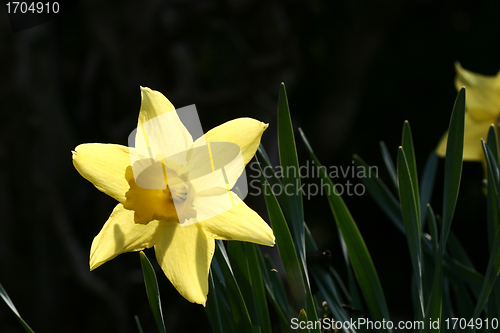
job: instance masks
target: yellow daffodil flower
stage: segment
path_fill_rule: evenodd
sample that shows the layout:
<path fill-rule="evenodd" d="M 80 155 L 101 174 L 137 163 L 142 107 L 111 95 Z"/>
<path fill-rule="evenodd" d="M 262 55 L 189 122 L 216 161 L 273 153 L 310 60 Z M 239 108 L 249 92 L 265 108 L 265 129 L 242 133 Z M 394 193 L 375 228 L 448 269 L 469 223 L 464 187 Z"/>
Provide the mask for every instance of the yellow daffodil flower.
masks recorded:
<path fill-rule="evenodd" d="M 157 259 L 165 274 L 181 295 L 191 302 L 205 305 L 207 298 L 209 269 L 215 249 L 215 239 L 246 241 L 273 247 L 275 241 L 274 234 L 269 226 L 256 212 L 251 209 L 231 190 L 256 151 L 263 133 L 268 125 L 250 118 L 235 119 L 216 127 L 194 141 L 169 100 L 160 93 L 147 88 L 141 88 L 142 99 L 137 130 L 134 134 L 135 147 L 128 147 L 112 144 L 81 144 L 73 151 L 73 163 L 78 172 L 98 189 L 114 198 L 119 202 L 103 227 L 92 243 L 90 257 L 90 270 L 94 269 L 122 253 L 141 250 L 154 246 Z"/>
<path fill-rule="evenodd" d="M 481 143 L 481 139 L 487 140 L 488 131 L 491 124 L 497 124 L 500 114 L 500 72 L 495 76 L 488 76 L 474 73 L 465 69 L 458 63 L 455 63 L 456 71 L 455 85 L 457 90 L 464 86 L 466 87 L 466 104 L 465 123 L 464 144 L 463 159 L 470 161 L 485 161 L 484 155 Z M 448 133 L 446 133 L 441 140 L 437 147 L 436 151 L 439 156 L 444 157 L 446 153 L 446 148 Z"/>

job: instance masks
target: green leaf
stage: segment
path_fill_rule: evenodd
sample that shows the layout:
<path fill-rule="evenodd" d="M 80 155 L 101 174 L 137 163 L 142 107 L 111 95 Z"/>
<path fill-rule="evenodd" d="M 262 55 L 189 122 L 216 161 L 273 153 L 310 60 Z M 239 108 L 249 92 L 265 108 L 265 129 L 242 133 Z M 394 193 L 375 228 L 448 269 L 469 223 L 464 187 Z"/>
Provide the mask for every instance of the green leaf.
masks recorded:
<path fill-rule="evenodd" d="M 366 177 L 361 179 L 370 194 L 396 226 L 404 235 L 405 233 L 404 226 L 402 221 L 399 203 L 387 188 L 381 179 L 371 179 Z M 471 288 L 477 297 L 483 281 L 483 277 L 475 270 L 473 266 L 467 266 L 452 258 L 447 254 L 445 252 L 444 259 L 444 274 L 451 278 L 458 278 L 468 283 Z M 423 250 L 427 253 L 432 255 L 433 252 L 431 243 L 423 234 L 421 240 Z M 356 165 L 368 167 L 366 163 L 358 156 L 354 157 Z M 452 233 L 450 233 L 451 238 Z"/>
<path fill-rule="evenodd" d="M 475 269 L 474 265 L 459 240 L 453 232 L 454 231 L 450 231 L 449 239 L 448 240 L 447 244 L 449 252 L 451 256 L 451 257 L 472 269 L 476 270 Z"/>
<path fill-rule="evenodd" d="M 433 283 L 430 297 L 427 306 L 424 319 L 426 323 L 425 328 L 422 332 L 441 332 L 442 320 L 442 285 L 443 281 L 442 274 L 442 268 L 435 270 Z M 439 320 L 440 325 L 432 329 L 428 324 L 430 318 L 433 321 Z"/>
<path fill-rule="evenodd" d="M 430 204 L 427 204 L 427 217 L 429 221 L 429 228 L 431 239 L 433 250 L 433 254 L 434 258 L 438 258 L 437 253 L 438 255 L 438 247 L 439 249 L 438 240 L 438 231 L 436 219 L 434 212 Z"/>
<path fill-rule="evenodd" d="M 500 234 L 497 228 L 494 235 L 490 251 L 490 257 L 482 288 L 474 311 L 473 318 L 477 318 L 481 314 L 494 286 L 499 273 L 500 273 Z M 482 141 L 482 143 L 485 154 L 487 164 L 488 180 L 488 202 L 491 204 L 487 207 L 493 210 L 495 205 L 498 205 L 498 189 L 499 183 L 498 166 L 496 162 L 496 158 L 490 147 Z M 470 332 L 475 332 L 475 329 L 471 329 Z"/>
<path fill-rule="evenodd" d="M 327 197 L 338 227 L 343 237 L 348 250 L 352 265 L 365 300 L 369 310 L 374 320 L 390 320 L 389 312 L 387 306 L 384 294 L 374 265 L 365 243 L 354 220 L 341 197 L 335 191 L 331 191 Z M 325 183 L 329 185 L 331 189 L 335 190 L 332 182 L 321 165 L 314 153 L 303 131 L 299 129 L 302 138 L 307 150 L 321 172 L 321 177 Z"/>
<path fill-rule="evenodd" d="M 462 170 L 463 158 L 464 136 L 465 99 L 465 86 L 459 92 L 456 99 L 451 118 L 448 135 L 445 163 L 444 182 L 444 191 L 441 239 L 441 251 L 444 252 L 449 234 L 457 200 Z"/>
<path fill-rule="evenodd" d="M 387 147 L 383 141 L 380 141 L 380 147 L 383 159 L 395 189 L 397 190 L 398 186 L 396 173 L 393 161 L 390 155 L 389 151 Z"/>
<path fill-rule="evenodd" d="M 497 132 L 496 133 L 495 127 L 492 123 L 488 132 L 487 141 L 488 146 L 489 146 L 497 164 L 500 163 L 500 156 Z"/>
<path fill-rule="evenodd" d="M 421 223 L 421 227 L 424 228 L 425 223 L 427 214 L 422 214 L 426 209 L 427 204 L 429 204 L 431 200 L 432 194 L 434 189 L 434 185 L 436 176 L 438 161 L 438 157 L 434 150 L 429 155 L 426 163 L 424 169 L 420 186 L 420 199 Z"/>
<path fill-rule="evenodd" d="M 356 292 L 354 303 L 352 298 L 340 277 L 330 264 L 328 269 L 325 264 L 321 264 L 312 260 L 308 259 L 308 268 L 313 280 L 319 289 L 320 295 L 315 295 L 319 301 L 325 300 L 329 309 L 331 312 L 333 317 L 340 321 L 349 321 L 350 317 L 343 306 L 345 304 L 351 304 L 355 307 L 362 303 L 360 296 Z M 308 254 L 320 252 L 306 224 L 305 229 L 305 237 L 306 247 L 308 250 Z M 341 292 L 346 296 L 346 302 L 341 296 Z"/>
<path fill-rule="evenodd" d="M 5 290 L 1 284 L 0 285 L 0 295 L 4 301 L 9 307 L 16 316 L 18 320 L 19 321 L 26 332 L 33 333 L 33 331 L 29 326 L 22 318 Z"/>
<path fill-rule="evenodd" d="M 282 280 L 281 279 L 275 265 L 270 256 L 266 254 L 263 257 L 259 257 L 259 262 L 263 278 L 264 285 L 268 296 L 272 304 L 278 315 L 281 328 L 283 332 L 291 332 L 290 323 L 290 318 L 292 317 L 291 310 Z"/>
<path fill-rule="evenodd" d="M 166 332 L 164 324 L 159 291 L 155 272 L 150 262 L 144 252 L 140 250 L 140 257 L 144 278 L 146 290 L 151 309 L 157 326 L 160 332 L 162 333 Z"/>
<path fill-rule="evenodd" d="M 297 254 L 289 229 L 282 211 L 274 194 L 270 188 L 268 183 L 261 173 L 261 179 L 265 199 L 270 219 L 276 239 L 276 242 L 287 278 L 290 286 L 291 292 L 298 305 L 308 311 L 311 320 L 317 320 L 315 306 L 310 290 L 309 283 L 304 277 L 306 273 Z"/>
<path fill-rule="evenodd" d="M 247 256 L 248 264 L 250 268 L 250 278 L 252 282 L 252 291 L 257 312 L 257 318 L 256 322 L 258 322 L 263 333 L 269 333 L 272 331 L 265 291 L 265 289 L 259 262 L 262 255 L 257 245 L 245 242 L 244 245 Z"/>
<path fill-rule="evenodd" d="M 285 212 L 287 219 L 291 226 L 294 241 L 296 249 L 304 269 L 306 272 L 305 249 L 304 222 L 303 203 L 301 189 L 301 181 L 299 173 L 299 167 L 294 135 L 285 87 L 283 82 L 280 87 L 278 102 L 278 140 L 280 163 L 283 171 L 282 175 L 283 185 L 287 192 L 286 199 L 288 208 Z"/>
<path fill-rule="evenodd" d="M 264 167 L 262 167 L 262 170 L 270 170 L 270 174 L 273 185 L 284 187 L 281 181 L 277 176 L 267 154 L 263 146 L 259 144 L 259 147 L 257 151 L 259 155 L 259 161 L 262 160 Z M 288 207 L 288 202 L 287 195 L 282 191 L 278 191 L 281 193 L 277 193 L 276 196 L 278 199 L 283 211 L 286 212 L 290 211 Z M 264 172 L 264 176 L 268 177 L 267 176 L 268 173 Z"/>
<path fill-rule="evenodd" d="M 140 323 L 139 317 L 136 314 L 134 317 L 138 331 L 140 332 L 138 333 L 144 333 L 144 332 Z"/>
<path fill-rule="evenodd" d="M 404 225 L 401 219 L 401 211 L 399 203 L 392 193 L 389 190 L 383 181 L 378 177 L 363 177 L 361 179 L 363 183 L 372 197 L 378 204 L 395 225 L 401 232 L 405 233 Z M 353 158 L 356 165 L 363 168 L 367 170 L 369 167 L 362 158 L 357 155 L 354 155 Z"/>
<path fill-rule="evenodd" d="M 420 194 L 419 196 L 418 178 L 417 169 L 414 148 L 410 126 L 408 121 L 405 121 L 403 127 L 402 138 L 402 142 L 401 146 L 404 151 L 410 178 L 412 183 L 412 189 L 414 193 L 414 197 L 416 201 L 417 207 L 417 216 L 420 222 L 421 217 Z M 398 177 L 398 185 L 399 183 L 399 179 Z M 399 154 L 398 159 L 399 161 Z"/>
<path fill-rule="evenodd" d="M 492 290 L 499 273 L 500 273 L 500 232 L 497 232 L 495 236 L 493 246 L 491 251 L 486 273 L 485 276 L 483 285 L 472 318 L 479 318 L 483 310 Z M 475 332 L 475 327 L 469 331 L 471 332 Z"/>
<path fill-rule="evenodd" d="M 223 242 L 219 240 L 216 240 L 218 252 L 218 260 L 224 275 L 226 286 L 226 295 L 228 299 L 233 326 L 236 331 L 241 332 L 252 333 L 252 322 L 246 305 L 239 287 L 236 280 L 226 251 Z"/>
<path fill-rule="evenodd" d="M 498 223 L 500 215 L 498 188 L 498 143 L 495 126 L 491 125 L 488 134 L 488 138 L 487 147 L 483 142 L 483 148 L 487 163 L 487 172 L 488 182 L 487 187 L 488 191 L 487 196 L 487 224 L 489 247 L 491 249 L 493 242 L 494 236 L 498 228 Z"/>
<path fill-rule="evenodd" d="M 234 275 L 239 286 L 250 316 L 253 325 L 254 331 L 270 333 L 271 329 L 264 287 L 260 270 L 258 258 L 260 251 L 255 244 L 235 241 L 228 241 L 228 255 L 230 260 Z"/>
<path fill-rule="evenodd" d="M 437 225 L 435 215 L 429 203 L 427 206 L 427 215 L 429 222 L 429 226 L 432 240 L 434 256 L 434 274 L 431 292 L 428 302 L 424 318 L 426 319 L 427 324 L 421 332 L 439 332 L 441 331 L 439 327 L 431 327 L 429 320 L 432 318 L 433 321 L 439 320 L 437 321 L 442 324 L 442 288 L 443 284 L 442 265 L 442 255 L 438 248 L 437 237 L 438 236 Z"/>
<path fill-rule="evenodd" d="M 330 269 L 331 273 L 322 266 L 308 263 L 309 274 L 316 283 L 328 306 L 334 318 L 343 321 L 348 321 L 350 318 L 342 305 L 346 303 L 340 298 L 340 294 L 337 288 L 337 284 L 348 299 L 347 303 L 356 306 L 362 303 L 359 297 L 356 297 L 354 303 L 351 303 L 351 297 L 339 276 L 331 266 Z M 277 178 L 267 154 L 261 144 L 258 149 L 259 159 L 263 160 L 264 167 L 271 171 L 268 173 L 264 173 L 271 177 L 274 184 L 281 184 L 281 181 Z M 307 253 L 313 253 L 318 251 L 318 248 L 307 227 L 304 223 L 305 231 L 305 240 Z M 286 200 L 281 200 L 280 204 L 285 212 L 287 208 L 287 204 Z M 283 300 L 275 304 L 287 304 L 287 302 Z M 272 295 L 272 301 L 274 305 L 274 295 Z M 282 299 L 286 299 L 286 296 L 281 296 Z M 289 328 L 289 322 L 286 322 L 287 327 Z M 267 284 L 265 288 L 269 291 Z M 278 199 L 281 199 L 278 194 Z M 271 258 L 267 257 L 268 261 Z M 266 283 L 266 278 L 263 279 Z"/>
<path fill-rule="evenodd" d="M 419 301 L 419 313 L 423 316 L 425 310 L 424 306 L 423 285 L 422 276 L 423 278 L 423 261 L 421 245 L 421 236 L 420 217 L 418 213 L 418 202 L 415 196 L 414 185 L 410 170 L 408 166 L 404 149 L 401 146 L 398 151 L 397 167 L 398 173 L 399 193 L 403 220 L 405 227 L 407 240 L 416 283 Z"/>
<path fill-rule="evenodd" d="M 224 311 L 221 304 L 217 301 L 217 296 L 220 292 L 216 286 L 214 282 L 212 268 L 210 268 L 209 275 L 209 292 L 207 296 L 207 302 L 205 307 L 205 311 L 210 322 L 212 328 L 214 332 L 231 332 L 225 330 L 222 324 L 223 322 L 221 315 Z M 227 318 L 226 322 L 229 322 L 229 318 Z M 215 259 L 211 262 L 215 263 Z"/>
<path fill-rule="evenodd" d="M 455 305 L 453 301 L 452 303 L 450 289 L 450 283 L 448 279 L 444 277 L 443 282 L 443 286 L 442 291 L 443 289 L 442 308 L 442 317 L 445 318 L 456 318 L 457 316 L 454 311 L 453 306 Z M 449 332 L 453 332 L 453 330 L 449 329 L 451 330 L 444 330 L 442 331 Z M 455 330 L 456 333 L 459 330 Z"/>
<path fill-rule="evenodd" d="M 471 318 L 473 314 L 474 308 L 474 304 L 472 298 L 468 289 L 465 284 L 461 281 L 457 280 L 449 281 L 454 292 L 455 302 L 458 317 L 465 318 Z"/>

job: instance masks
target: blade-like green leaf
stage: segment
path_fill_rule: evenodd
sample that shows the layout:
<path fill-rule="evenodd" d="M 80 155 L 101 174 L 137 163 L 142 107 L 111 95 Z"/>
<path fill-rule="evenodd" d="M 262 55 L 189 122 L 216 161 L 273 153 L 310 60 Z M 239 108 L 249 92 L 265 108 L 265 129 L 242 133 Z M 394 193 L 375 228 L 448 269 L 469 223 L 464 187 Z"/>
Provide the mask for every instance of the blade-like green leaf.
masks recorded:
<path fill-rule="evenodd" d="M 144 252 L 140 250 L 140 259 L 143 272 L 146 290 L 151 309 L 157 326 L 160 332 L 162 333 L 166 332 L 164 324 L 159 291 L 155 272 L 150 262 Z"/>
<path fill-rule="evenodd" d="M 437 269 L 434 274 L 434 278 L 430 297 L 429 298 L 425 314 L 425 329 L 420 332 L 441 332 L 442 316 L 442 269 Z M 431 325 L 428 325 L 430 318 L 433 322 L 438 320 L 440 324 L 435 327 L 431 327 Z"/>
<path fill-rule="evenodd" d="M 223 320 L 221 318 L 221 312 L 223 312 L 223 309 L 220 310 L 221 304 L 219 304 L 217 299 L 218 291 L 213 278 L 212 268 L 210 268 L 209 277 L 209 292 L 207 296 L 207 302 L 205 307 L 205 311 L 210 322 L 214 332 L 219 332 L 223 333 L 229 331 L 225 331 L 222 324 Z M 213 262 L 216 260 L 214 258 Z"/>
<path fill-rule="evenodd" d="M 271 328 L 264 288 L 257 255 L 260 255 L 257 245 L 244 242 L 230 241 L 228 244 L 228 256 L 230 260 L 234 275 L 239 286 L 250 316 L 253 325 L 254 331 L 271 333 Z"/>
<path fill-rule="evenodd" d="M 463 282 L 458 280 L 450 281 L 451 288 L 454 291 L 455 303 L 458 317 L 463 318 L 471 318 L 473 314 L 474 308 L 474 303 L 468 289 Z"/>
<path fill-rule="evenodd" d="M 274 308 L 278 315 L 281 329 L 284 332 L 291 332 L 290 323 L 290 318 L 292 318 L 292 314 L 291 310 L 282 280 L 281 279 L 275 265 L 270 256 L 266 254 L 262 257 L 259 257 L 259 262 L 263 278 L 264 285 L 268 296 Z"/>
<path fill-rule="evenodd" d="M 233 327 L 236 331 L 241 332 L 252 333 L 252 322 L 246 305 L 239 287 L 236 280 L 226 251 L 223 242 L 219 240 L 216 240 L 217 246 L 216 254 L 218 255 L 218 262 L 223 272 L 226 284 L 226 295 L 228 299 L 232 323 L 233 321 Z"/>
<path fill-rule="evenodd" d="M 22 318 L 5 290 L 1 284 L 0 285 L 0 296 L 13 312 L 16 316 L 18 320 L 21 324 L 25 331 L 29 333 L 33 333 L 33 331 L 29 326 Z"/>
<path fill-rule="evenodd" d="M 438 320 L 439 323 L 442 323 L 442 286 L 443 282 L 442 271 L 442 255 L 438 248 L 437 237 L 438 232 L 437 229 L 437 225 L 434 212 L 429 204 L 427 206 L 427 213 L 432 240 L 435 260 L 434 263 L 434 273 L 431 292 L 424 317 L 428 323 L 431 318 L 434 321 Z M 421 332 L 441 332 L 440 325 L 436 327 L 431 326 L 429 322 Z"/>
<path fill-rule="evenodd" d="M 494 242 L 494 236 L 498 229 L 498 221 L 500 214 L 499 190 L 500 184 L 500 178 L 498 166 L 498 145 L 495 127 L 492 125 L 489 130 L 488 137 L 488 144 L 482 143 L 487 163 L 487 175 L 488 179 L 487 186 L 487 218 L 488 238 L 490 250 L 492 249 Z M 498 317 L 500 314 L 500 310 L 498 306 L 500 302 L 500 285 L 496 282 L 489 297 L 488 304 L 487 315 L 491 318 Z"/>
<path fill-rule="evenodd" d="M 134 317 L 138 331 L 140 333 L 144 333 L 144 332 L 140 323 L 139 317 L 136 314 Z"/>
<path fill-rule="evenodd" d="M 444 182 L 444 190 L 442 225 L 440 245 L 441 251 L 444 252 L 449 234 L 457 200 L 462 170 L 463 158 L 464 136 L 465 99 L 465 86 L 459 92 L 456 99 L 451 118 L 448 135 L 445 163 Z"/>
<path fill-rule="evenodd" d="M 308 313 L 312 321 L 317 320 L 315 307 L 308 281 L 304 278 L 305 272 L 295 249 L 293 241 L 282 211 L 274 194 L 271 190 L 267 181 L 261 174 L 261 180 L 265 199 L 270 219 L 276 239 L 276 242 L 290 287 L 293 296 L 297 303 L 301 308 L 305 308 Z"/>
<path fill-rule="evenodd" d="M 426 207 L 430 202 L 434 188 L 434 184 L 436 176 L 438 161 L 438 157 L 434 150 L 429 155 L 424 170 L 420 186 L 420 199 L 421 223 L 421 227 L 424 228 L 427 214 L 424 214 Z"/>
<path fill-rule="evenodd" d="M 265 292 L 265 289 L 259 262 L 259 257 L 263 257 L 257 245 L 245 242 L 244 244 L 248 262 L 250 269 L 250 279 L 252 282 L 252 291 L 257 312 L 257 320 L 254 322 L 258 322 L 262 333 L 271 333 L 271 325 Z"/>
<path fill-rule="evenodd" d="M 343 321 L 348 321 L 350 318 L 342 305 L 346 302 L 341 300 L 336 285 L 333 281 L 335 280 L 343 292 L 349 299 L 347 304 L 353 304 L 347 290 L 343 284 L 342 280 L 336 275 L 326 271 L 322 266 L 312 264 L 311 265 L 307 264 L 310 269 L 309 273 L 312 277 L 327 302 L 329 308 L 335 319 Z M 277 178 L 270 161 L 263 147 L 260 145 L 258 151 L 260 160 L 261 158 L 265 167 L 266 167 L 271 171 L 267 173 L 271 178 L 274 184 L 281 184 L 281 181 Z M 305 237 L 306 249 L 308 253 L 314 253 L 318 251 L 318 248 L 305 224 Z M 286 200 L 280 200 L 280 204 L 286 211 L 287 204 Z M 355 304 L 361 303 L 358 297 L 354 303 Z M 286 302 L 282 300 L 281 304 L 286 304 Z M 344 330 L 344 332 L 351 332 L 351 330 Z M 277 199 L 281 199 L 279 195 Z M 267 284 L 265 289 L 268 289 Z"/>
<path fill-rule="evenodd" d="M 451 299 L 450 284 L 449 280 L 445 278 L 443 279 L 442 298 L 442 317 L 445 318 L 456 318 L 457 316 L 455 313 L 453 308 L 454 304 Z M 447 330 L 442 330 L 445 332 L 459 332 L 459 330 L 454 330 L 451 329 Z"/>
<path fill-rule="evenodd" d="M 487 172 L 488 182 L 487 187 L 488 191 L 487 196 L 487 224 L 489 247 L 491 249 L 493 242 L 494 236 L 498 228 L 498 224 L 500 213 L 498 190 L 497 186 L 499 177 L 498 172 L 498 145 L 496 131 L 494 125 L 491 125 L 488 134 L 487 150 L 483 142 L 483 148 L 487 163 Z"/>
<path fill-rule="evenodd" d="M 474 264 L 472 262 L 466 251 L 461 243 L 452 230 L 450 232 L 449 238 L 447 244 L 449 252 L 452 258 L 471 268 L 475 270 Z"/>
<path fill-rule="evenodd" d="M 499 273 L 500 273 L 500 233 L 496 229 L 491 247 L 489 260 L 482 288 L 474 311 L 473 318 L 477 318 L 481 314 L 494 286 Z M 499 183 L 498 166 L 496 162 L 496 158 L 490 147 L 483 140 L 482 143 L 485 154 L 487 164 L 488 180 L 488 195 L 492 208 L 495 204 L 498 205 L 498 191 Z M 475 327 L 469 331 L 471 332 L 475 332 Z"/>
<path fill-rule="evenodd" d="M 327 195 L 329 203 L 337 224 L 346 244 L 351 260 L 353 269 L 355 273 L 368 308 L 374 320 L 390 320 L 389 312 L 387 306 L 384 294 L 374 265 L 365 243 L 356 224 L 341 197 L 334 190 Z M 299 129 L 301 136 L 310 155 L 321 172 L 321 177 L 325 183 L 329 185 L 331 189 L 335 190 L 332 182 L 321 165 L 314 153 L 303 131 Z"/>
<path fill-rule="evenodd" d="M 495 159 L 496 164 L 500 163 L 500 154 L 497 133 L 495 129 L 495 125 L 492 124 L 489 129 L 487 139 L 487 143 L 491 150 Z"/>
<path fill-rule="evenodd" d="M 414 186 L 411 174 L 408 165 L 404 149 L 401 146 L 398 151 L 397 170 L 401 208 L 411 260 L 412 263 L 419 301 L 419 306 L 420 316 L 424 314 L 424 308 L 423 283 L 422 279 L 423 275 L 423 261 L 421 245 L 421 235 L 420 218 L 418 212 L 418 202 L 415 196 Z"/>
<path fill-rule="evenodd" d="M 391 157 L 388 149 L 386 145 L 383 141 L 380 141 L 380 147 L 382 156 L 387 169 L 392 182 L 395 190 L 396 188 L 396 191 L 398 187 L 397 178 L 396 172 L 393 161 Z"/>
<path fill-rule="evenodd" d="M 402 141 L 401 146 L 404 151 L 410 178 L 412 183 L 412 188 L 414 195 L 415 201 L 417 205 L 417 216 L 420 222 L 421 218 L 421 214 L 420 197 L 418 183 L 418 176 L 413 142 L 410 125 L 408 121 L 405 121 L 403 126 L 402 137 Z M 399 179 L 398 177 L 398 185 L 399 183 Z M 423 206 L 425 207 L 426 202 Z M 399 161 L 399 154 L 398 159 Z"/>
<path fill-rule="evenodd" d="M 363 183 L 372 197 L 378 204 L 395 225 L 401 232 L 405 233 L 404 227 L 403 223 L 401 219 L 401 211 L 399 203 L 392 193 L 389 190 L 383 181 L 378 177 L 363 177 L 361 179 Z M 353 155 L 353 159 L 358 168 L 361 167 L 365 169 L 363 170 L 368 170 L 369 167 L 363 159 L 357 155 Z"/>
<path fill-rule="evenodd" d="M 294 243 L 305 272 L 307 269 L 305 259 L 305 250 L 304 219 L 302 193 L 300 190 L 301 184 L 297 152 L 287 97 L 284 82 L 280 87 L 278 102 L 278 140 L 280 163 L 283 171 L 282 175 L 283 185 L 287 190 L 287 194 L 284 199 L 287 201 L 287 211 L 284 212 L 292 230 Z M 305 276 L 308 279 L 307 273 Z M 310 311 L 308 311 L 310 317 Z"/>
<path fill-rule="evenodd" d="M 381 180 L 379 178 L 373 179 L 366 177 L 361 179 L 362 180 L 370 194 L 396 226 L 404 235 L 405 233 L 404 226 L 402 221 L 399 203 L 390 192 Z M 444 259 L 445 268 L 443 273 L 448 277 L 453 278 L 459 278 L 468 283 L 476 296 L 479 294 L 483 281 L 482 275 L 477 272 L 474 267 L 469 265 L 468 267 L 458 261 L 453 259 L 445 252 Z M 428 254 L 432 255 L 433 251 L 431 242 L 422 234 L 422 249 Z M 367 167 L 367 164 L 360 159 L 357 155 L 354 160 L 358 165 Z M 381 202 L 383 199 L 383 205 Z"/>
<path fill-rule="evenodd" d="M 434 258 L 438 258 L 437 253 L 438 255 L 438 231 L 437 224 L 434 212 L 430 204 L 427 204 L 426 208 L 427 217 L 429 220 L 429 229 L 431 237 L 431 240 L 433 248 L 433 254 Z"/>
<path fill-rule="evenodd" d="M 492 189 L 494 192 L 493 194 L 498 197 L 499 188 L 500 182 L 500 176 L 497 162 L 496 162 L 494 154 L 489 146 L 482 140 L 481 140 L 488 170 L 487 169 L 488 179 L 488 189 Z M 492 203 L 496 203 L 493 200 Z M 496 204 L 498 205 L 498 201 Z"/>
<path fill-rule="evenodd" d="M 243 242 L 235 241 L 229 241 L 227 244 L 227 252 L 233 274 L 235 278 L 242 295 L 254 327 L 259 325 L 254 321 L 257 320 L 256 309 L 252 292 L 252 285 L 250 277 L 250 269 L 245 251 Z"/>
<path fill-rule="evenodd" d="M 490 253 L 490 257 L 487 268 L 482 289 L 477 302 L 472 318 L 479 318 L 487 302 L 494 285 L 498 276 L 500 272 L 500 232 L 497 232 L 495 236 L 493 245 L 492 249 Z M 476 326 L 469 331 L 474 333 L 476 330 Z"/>
<path fill-rule="evenodd" d="M 263 161 L 263 170 L 265 169 L 270 170 L 270 174 L 271 178 L 273 184 L 277 184 L 282 187 L 283 185 L 281 181 L 277 176 L 267 154 L 264 148 L 261 144 L 257 150 L 259 161 Z M 281 207 L 284 212 L 290 211 L 288 207 L 288 201 L 286 193 L 283 191 L 275 191 L 280 193 L 275 194 L 279 201 Z M 264 177 L 265 176 L 269 175 L 269 173 L 264 173 Z"/>

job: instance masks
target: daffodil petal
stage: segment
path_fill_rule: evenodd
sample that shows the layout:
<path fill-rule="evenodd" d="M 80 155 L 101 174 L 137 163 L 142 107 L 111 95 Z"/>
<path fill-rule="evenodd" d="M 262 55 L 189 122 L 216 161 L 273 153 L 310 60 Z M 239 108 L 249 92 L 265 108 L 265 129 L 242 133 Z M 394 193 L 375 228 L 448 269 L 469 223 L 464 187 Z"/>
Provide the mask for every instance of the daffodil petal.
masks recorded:
<path fill-rule="evenodd" d="M 463 159 L 467 161 L 484 161 L 484 155 L 481 143 L 481 139 L 486 139 L 490 125 L 496 121 L 493 119 L 482 121 L 477 121 L 472 118 L 468 112 L 465 113 L 464 142 Z M 445 158 L 448 133 L 447 131 L 443 136 L 436 150 L 437 155 Z"/>
<path fill-rule="evenodd" d="M 129 184 L 126 178 L 126 170 L 131 164 L 130 154 L 131 152 L 128 147 L 112 144 L 105 144 L 93 143 L 91 144 L 83 144 L 76 147 L 73 153 L 73 163 L 78 172 L 86 179 L 90 181 L 96 188 L 112 197 L 120 202 L 126 202 L 125 194 L 129 188 Z"/>
<path fill-rule="evenodd" d="M 192 136 L 181 121 L 174 107 L 166 97 L 159 92 L 146 88 L 141 88 L 142 101 L 135 141 L 135 146 L 140 154 L 153 159 L 160 154 L 167 158 L 180 159 L 176 162 L 186 164 L 186 156 L 193 143 Z"/>
<path fill-rule="evenodd" d="M 245 166 L 252 159 L 260 143 L 260 140 L 263 133 L 268 126 L 269 125 L 251 118 L 239 118 L 227 122 L 214 128 L 209 131 L 202 137 L 196 140 L 195 145 L 196 147 L 199 142 L 227 142 L 237 144 L 240 148 Z"/>
<path fill-rule="evenodd" d="M 465 85 L 467 92 L 466 102 L 467 104 L 467 111 L 474 120 L 478 121 L 483 121 L 488 120 L 493 117 L 496 118 L 500 112 L 500 73 L 495 76 L 490 76 L 479 74 L 466 70 L 458 62 L 455 64 L 456 72 L 455 85 L 458 91 Z"/>
<path fill-rule="evenodd" d="M 163 233 L 167 222 L 154 220 L 145 225 L 134 223 L 134 211 L 125 209 L 122 204 L 118 204 L 114 209 L 108 220 L 99 233 L 94 239 L 91 247 L 90 260 L 90 269 L 92 270 L 122 253 L 142 250 L 154 246 L 158 241 Z"/>
<path fill-rule="evenodd" d="M 195 217 L 186 216 L 184 219 L 182 214 L 178 214 L 181 225 L 184 226 L 202 222 L 219 215 L 231 209 L 241 201 L 237 196 L 222 185 L 223 186 L 214 187 L 197 193 L 194 198 L 193 203 L 193 209 L 197 212 Z"/>
<path fill-rule="evenodd" d="M 155 246 L 155 251 L 158 262 L 167 277 L 181 295 L 191 302 L 205 305 L 207 299 L 208 289 L 208 277 L 210 264 L 215 250 L 215 241 L 211 238 L 207 238 L 205 233 L 198 224 L 182 227 L 177 223 L 167 223 L 165 231 L 160 239 Z"/>
<path fill-rule="evenodd" d="M 232 208 L 205 221 L 198 223 L 206 232 L 216 239 L 245 241 L 270 246 L 274 246 L 275 242 L 275 238 L 272 230 L 269 226 L 256 212 L 251 209 L 242 201 L 238 199 L 236 205 Z M 237 195 L 233 193 L 233 197 L 237 199 Z"/>
<path fill-rule="evenodd" d="M 158 92 L 146 87 L 141 87 L 141 105 L 138 123 L 143 124 L 161 115 L 171 111 L 175 111 L 175 107 L 173 105 L 162 93 Z"/>
<path fill-rule="evenodd" d="M 200 141 L 197 140 L 194 147 L 189 154 L 187 166 L 189 170 L 189 175 L 190 179 L 196 179 L 200 178 L 207 179 L 210 174 L 218 171 L 230 188 L 234 186 L 238 179 L 244 171 L 245 165 L 241 150 L 237 144 L 229 142 L 207 142 L 205 145 L 199 146 Z M 206 189 L 210 187 L 208 183 L 208 187 L 202 189 Z"/>

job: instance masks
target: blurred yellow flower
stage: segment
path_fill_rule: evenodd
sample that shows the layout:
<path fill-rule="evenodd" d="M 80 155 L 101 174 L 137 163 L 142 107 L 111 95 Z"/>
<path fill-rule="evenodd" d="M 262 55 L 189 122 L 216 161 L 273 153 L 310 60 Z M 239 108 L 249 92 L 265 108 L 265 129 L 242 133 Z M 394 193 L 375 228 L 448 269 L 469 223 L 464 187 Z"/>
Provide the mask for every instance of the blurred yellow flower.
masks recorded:
<path fill-rule="evenodd" d="M 182 122 L 170 101 L 160 93 L 147 88 L 141 88 L 142 101 L 134 147 L 96 143 L 79 145 L 73 153 L 73 163 L 78 172 L 98 189 L 119 201 L 104 226 L 92 243 L 90 257 L 90 270 L 94 269 L 124 252 L 138 251 L 154 246 L 157 259 L 165 274 L 181 295 L 191 302 L 206 305 L 209 269 L 215 249 L 215 239 L 246 241 L 273 247 L 275 240 L 272 229 L 231 190 L 247 164 L 254 156 L 262 135 L 268 125 L 250 118 L 234 119 L 211 130 L 195 141 Z"/>
<path fill-rule="evenodd" d="M 456 73 L 455 84 L 457 90 L 464 86 L 466 87 L 466 107 L 465 120 L 464 149 L 463 156 L 464 160 L 473 161 L 485 161 L 484 155 L 481 143 L 481 139 L 486 140 L 489 128 L 493 123 L 496 127 L 500 113 L 500 72 L 495 76 L 488 76 L 474 73 L 465 69 L 457 62 L 455 65 L 457 74 Z M 437 147 L 436 151 L 439 156 L 444 157 L 446 153 L 446 146 L 448 134 L 446 132 Z"/>

